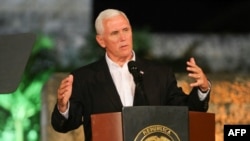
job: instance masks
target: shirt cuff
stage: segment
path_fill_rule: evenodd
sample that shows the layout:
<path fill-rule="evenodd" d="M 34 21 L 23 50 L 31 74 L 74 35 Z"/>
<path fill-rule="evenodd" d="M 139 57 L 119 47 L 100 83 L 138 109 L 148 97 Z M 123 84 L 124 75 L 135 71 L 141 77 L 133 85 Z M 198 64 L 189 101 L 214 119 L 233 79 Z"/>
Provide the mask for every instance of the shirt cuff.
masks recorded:
<path fill-rule="evenodd" d="M 207 96 L 210 90 L 208 90 L 208 91 L 204 93 L 200 90 L 198 88 L 198 94 L 200 101 L 206 100 L 205 99 Z"/>
<path fill-rule="evenodd" d="M 198 94 L 200 101 L 206 100 L 205 99 L 210 91 L 211 87 L 211 85 L 210 81 L 208 81 L 209 85 L 209 87 L 207 91 L 206 92 L 202 92 L 199 88 L 197 91 L 198 91 Z"/>
<path fill-rule="evenodd" d="M 69 112 L 70 102 L 68 102 L 68 106 L 66 107 L 68 107 L 65 112 L 61 112 L 59 111 L 61 115 L 65 117 L 67 120 L 69 116 Z"/>

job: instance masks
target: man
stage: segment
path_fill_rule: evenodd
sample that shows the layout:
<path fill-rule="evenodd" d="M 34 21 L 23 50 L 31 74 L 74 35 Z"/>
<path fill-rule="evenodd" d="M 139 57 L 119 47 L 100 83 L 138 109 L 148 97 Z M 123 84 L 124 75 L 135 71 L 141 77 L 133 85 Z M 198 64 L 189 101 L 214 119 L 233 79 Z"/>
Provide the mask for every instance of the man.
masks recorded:
<path fill-rule="evenodd" d="M 185 94 L 177 85 L 176 79 L 173 72 L 168 67 L 157 64 L 138 58 L 133 50 L 132 29 L 129 20 L 123 12 L 113 9 L 108 9 L 101 12 L 98 16 L 95 23 L 96 33 L 97 31 L 96 39 L 100 46 L 106 50 L 105 56 L 98 61 L 82 67 L 74 71 L 62 81 L 58 89 L 57 100 L 52 116 L 52 125 L 55 130 L 59 132 L 66 132 L 78 128 L 82 123 L 84 127 L 86 141 L 91 141 L 91 136 L 90 115 L 98 113 L 119 112 L 121 111 L 123 106 L 150 105 L 175 105 L 188 106 L 189 110 L 202 111 L 207 111 L 210 91 L 209 83 L 205 75 L 200 67 L 196 65 L 194 58 L 191 58 L 187 63 L 187 71 L 191 72 L 188 75 L 196 81 L 189 85 L 193 88 L 189 95 Z M 136 76 L 133 77 L 134 73 L 129 71 L 128 64 L 132 59 L 136 64 L 133 69 L 137 69 L 136 71 L 140 78 L 140 83 L 144 86 L 140 88 L 139 95 L 137 86 L 133 80 Z M 133 98 L 142 94 L 146 97 L 142 98 Z"/>

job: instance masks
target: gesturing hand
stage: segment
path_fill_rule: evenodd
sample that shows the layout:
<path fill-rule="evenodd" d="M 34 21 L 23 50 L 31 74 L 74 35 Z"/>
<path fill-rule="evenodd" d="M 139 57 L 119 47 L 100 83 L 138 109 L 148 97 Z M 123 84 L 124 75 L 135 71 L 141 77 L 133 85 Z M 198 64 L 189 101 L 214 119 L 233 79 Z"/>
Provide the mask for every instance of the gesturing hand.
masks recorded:
<path fill-rule="evenodd" d="M 69 75 L 69 76 L 62 80 L 60 85 L 57 91 L 57 101 L 58 107 L 60 112 L 65 112 L 67 109 L 68 102 L 72 92 L 72 91 L 73 75 Z"/>
<path fill-rule="evenodd" d="M 187 60 L 187 66 L 188 76 L 196 80 L 195 82 L 190 84 L 191 87 L 199 87 L 200 90 L 205 92 L 206 91 L 209 89 L 209 85 L 206 75 L 204 74 L 202 69 L 197 65 L 196 64 L 195 60 L 192 56 L 188 62 Z"/>

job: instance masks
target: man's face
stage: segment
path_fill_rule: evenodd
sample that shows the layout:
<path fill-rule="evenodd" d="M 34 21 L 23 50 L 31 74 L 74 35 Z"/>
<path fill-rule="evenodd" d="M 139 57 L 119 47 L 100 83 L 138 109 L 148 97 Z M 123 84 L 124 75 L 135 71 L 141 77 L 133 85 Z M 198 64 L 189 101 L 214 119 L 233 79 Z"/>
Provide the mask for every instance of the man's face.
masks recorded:
<path fill-rule="evenodd" d="M 127 60 L 131 58 L 132 50 L 133 47 L 132 42 L 132 31 L 131 27 L 129 23 L 123 15 L 119 15 L 104 20 L 103 23 L 104 30 L 102 35 L 97 35 L 97 38 L 96 38 L 101 47 L 105 48 L 108 55 L 112 60 L 116 62 L 116 61 Z"/>

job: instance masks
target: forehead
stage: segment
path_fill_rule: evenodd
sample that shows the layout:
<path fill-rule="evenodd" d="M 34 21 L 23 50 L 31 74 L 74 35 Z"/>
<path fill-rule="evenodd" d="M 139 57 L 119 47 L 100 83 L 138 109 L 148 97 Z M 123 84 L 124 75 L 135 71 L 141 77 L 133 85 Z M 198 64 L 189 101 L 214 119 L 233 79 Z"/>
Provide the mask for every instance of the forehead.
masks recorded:
<path fill-rule="evenodd" d="M 129 21 L 122 15 L 118 15 L 111 17 L 107 18 L 103 21 L 103 25 L 104 27 L 109 29 L 118 28 L 129 26 L 130 26 Z"/>

